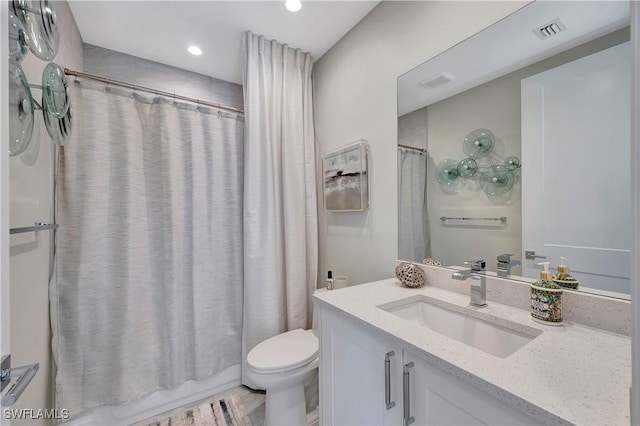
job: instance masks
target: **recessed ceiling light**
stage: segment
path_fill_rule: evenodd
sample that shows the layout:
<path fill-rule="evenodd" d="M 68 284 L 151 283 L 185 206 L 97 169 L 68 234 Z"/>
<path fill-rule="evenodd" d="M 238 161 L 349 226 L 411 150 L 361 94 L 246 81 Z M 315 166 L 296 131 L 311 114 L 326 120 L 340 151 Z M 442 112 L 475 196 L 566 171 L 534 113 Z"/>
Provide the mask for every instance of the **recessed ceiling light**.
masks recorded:
<path fill-rule="evenodd" d="M 192 45 L 188 47 L 188 52 L 192 54 L 193 55 L 198 56 L 202 54 L 202 51 L 198 46 Z"/>
<path fill-rule="evenodd" d="M 285 6 L 288 10 L 292 12 L 296 12 L 300 10 L 302 6 L 300 0 L 286 0 Z"/>

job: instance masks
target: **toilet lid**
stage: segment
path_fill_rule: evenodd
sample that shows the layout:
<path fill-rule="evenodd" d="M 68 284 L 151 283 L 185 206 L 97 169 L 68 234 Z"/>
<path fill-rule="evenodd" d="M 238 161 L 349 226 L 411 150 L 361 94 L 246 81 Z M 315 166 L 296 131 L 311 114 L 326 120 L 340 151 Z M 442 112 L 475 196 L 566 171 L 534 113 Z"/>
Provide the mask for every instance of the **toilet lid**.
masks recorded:
<path fill-rule="evenodd" d="M 275 372 L 293 369 L 303 365 L 318 357 L 319 346 L 318 339 L 311 330 L 296 329 L 291 331 L 280 334 L 270 338 L 256 345 L 249 353 L 247 357 L 247 363 L 255 370 L 267 372 Z"/>

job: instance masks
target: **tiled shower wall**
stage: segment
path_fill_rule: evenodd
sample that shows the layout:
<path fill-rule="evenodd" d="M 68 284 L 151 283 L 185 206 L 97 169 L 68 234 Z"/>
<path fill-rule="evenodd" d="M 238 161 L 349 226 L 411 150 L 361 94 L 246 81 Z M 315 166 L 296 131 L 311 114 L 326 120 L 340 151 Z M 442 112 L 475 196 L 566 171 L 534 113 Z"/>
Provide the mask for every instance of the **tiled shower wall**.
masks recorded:
<path fill-rule="evenodd" d="M 84 43 L 83 47 L 84 61 L 84 72 L 97 75 L 115 80 L 190 97 L 205 101 L 239 108 L 243 108 L 243 97 L 241 85 L 159 63 L 123 53 Z"/>

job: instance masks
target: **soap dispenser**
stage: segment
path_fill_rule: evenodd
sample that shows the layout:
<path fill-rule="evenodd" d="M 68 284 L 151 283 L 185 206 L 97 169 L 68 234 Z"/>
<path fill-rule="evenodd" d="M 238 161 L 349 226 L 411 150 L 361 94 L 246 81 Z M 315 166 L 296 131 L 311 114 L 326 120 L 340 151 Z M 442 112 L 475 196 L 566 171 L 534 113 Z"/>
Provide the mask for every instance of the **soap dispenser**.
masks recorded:
<path fill-rule="evenodd" d="M 544 270 L 540 272 L 540 279 L 531 284 L 531 315 L 534 320 L 551 325 L 559 325 L 562 321 L 562 295 L 563 291 L 561 287 L 553 281 L 553 275 L 548 271 L 549 262 L 543 262 L 538 264 L 543 266 Z"/>
<path fill-rule="evenodd" d="M 579 284 L 578 280 L 569 274 L 569 268 L 566 264 L 566 257 L 560 257 L 560 264 L 557 269 L 557 274 L 553 277 L 553 282 L 564 288 L 574 289 L 578 288 Z"/>

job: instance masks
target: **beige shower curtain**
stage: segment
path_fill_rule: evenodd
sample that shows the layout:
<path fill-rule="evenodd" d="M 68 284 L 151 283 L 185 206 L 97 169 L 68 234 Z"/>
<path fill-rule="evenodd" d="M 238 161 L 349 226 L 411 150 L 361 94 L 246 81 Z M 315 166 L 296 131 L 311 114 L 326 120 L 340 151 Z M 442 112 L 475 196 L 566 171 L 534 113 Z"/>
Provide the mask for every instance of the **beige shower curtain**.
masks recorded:
<path fill-rule="evenodd" d="M 245 283 L 243 329 L 243 358 L 260 341 L 288 330 L 307 327 L 310 321 L 311 295 L 316 284 L 317 266 L 317 223 L 315 157 L 312 99 L 312 57 L 308 54 L 249 32 L 243 34 L 243 82 L 245 109 L 245 141 L 244 246 Z"/>
<path fill-rule="evenodd" d="M 190 107 L 157 98 L 151 99 L 73 86 L 71 92 L 75 115 L 72 141 L 60 151 L 56 206 L 58 220 L 56 274 L 50 289 L 54 355 L 57 367 L 56 386 L 58 407 L 69 409 L 72 417 L 101 405 L 119 405 L 161 389 L 172 388 L 189 379 L 202 379 L 241 362 L 243 255 L 242 245 L 243 117 Z"/>

